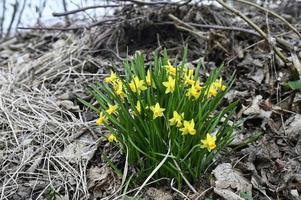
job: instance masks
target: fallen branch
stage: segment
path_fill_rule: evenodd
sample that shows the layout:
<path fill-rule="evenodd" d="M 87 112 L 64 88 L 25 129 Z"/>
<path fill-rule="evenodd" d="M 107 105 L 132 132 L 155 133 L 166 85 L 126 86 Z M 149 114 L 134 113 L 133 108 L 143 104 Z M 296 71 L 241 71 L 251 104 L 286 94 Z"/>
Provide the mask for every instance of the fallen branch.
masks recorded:
<path fill-rule="evenodd" d="M 173 15 L 171 14 L 167 15 L 174 21 L 177 23 L 175 25 L 178 29 L 189 32 L 194 35 L 202 39 L 207 40 L 208 40 L 208 37 L 205 36 L 199 33 L 201 32 L 197 30 L 192 26 L 187 23 L 184 22 Z"/>
<path fill-rule="evenodd" d="M 246 29 L 232 26 L 226 27 L 228 26 L 213 25 L 201 24 L 186 22 L 186 24 L 190 25 L 190 26 L 202 28 L 207 29 L 215 29 L 222 30 L 235 31 L 247 33 L 260 37 L 262 36 L 256 32 L 250 29 Z M 154 23 L 160 25 L 164 24 L 168 25 L 169 24 L 174 24 L 174 22 L 168 21 L 166 22 L 158 23 Z"/>

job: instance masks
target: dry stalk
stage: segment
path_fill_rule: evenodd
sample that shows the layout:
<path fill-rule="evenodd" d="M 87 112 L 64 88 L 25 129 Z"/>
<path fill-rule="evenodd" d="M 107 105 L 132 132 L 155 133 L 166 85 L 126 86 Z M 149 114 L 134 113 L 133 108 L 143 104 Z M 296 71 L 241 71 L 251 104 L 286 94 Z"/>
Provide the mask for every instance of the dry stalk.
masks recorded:
<path fill-rule="evenodd" d="M 175 16 L 171 14 L 167 15 L 174 21 L 176 22 L 175 26 L 179 29 L 190 33 L 201 39 L 205 40 L 209 40 L 207 39 L 209 38 L 201 34 L 201 32 L 196 29 L 192 26 L 187 23 L 186 23 L 179 19 Z"/>

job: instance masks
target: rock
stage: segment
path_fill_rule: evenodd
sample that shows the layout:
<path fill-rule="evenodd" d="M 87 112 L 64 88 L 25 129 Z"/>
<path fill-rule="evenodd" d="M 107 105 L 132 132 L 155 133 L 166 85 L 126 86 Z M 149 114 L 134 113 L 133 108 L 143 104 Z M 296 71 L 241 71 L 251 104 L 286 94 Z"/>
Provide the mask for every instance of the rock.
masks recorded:
<path fill-rule="evenodd" d="M 156 188 L 151 187 L 146 191 L 146 195 L 151 199 L 156 200 L 171 200 L 173 199 L 171 194 L 167 192 L 160 189 L 156 189 Z"/>
<path fill-rule="evenodd" d="M 232 192 L 232 188 L 238 192 L 247 192 L 251 193 L 252 191 L 252 184 L 247 181 L 242 175 L 240 172 L 232 168 L 232 165 L 229 163 L 222 163 L 215 168 L 212 173 L 214 175 L 215 179 L 214 183 L 215 185 L 214 191 L 218 191 L 216 193 L 225 198 L 226 199 L 232 199 L 232 198 L 227 198 L 232 195 L 233 198 L 234 199 L 240 199 L 240 197 L 236 195 L 236 197 L 234 192 Z"/>

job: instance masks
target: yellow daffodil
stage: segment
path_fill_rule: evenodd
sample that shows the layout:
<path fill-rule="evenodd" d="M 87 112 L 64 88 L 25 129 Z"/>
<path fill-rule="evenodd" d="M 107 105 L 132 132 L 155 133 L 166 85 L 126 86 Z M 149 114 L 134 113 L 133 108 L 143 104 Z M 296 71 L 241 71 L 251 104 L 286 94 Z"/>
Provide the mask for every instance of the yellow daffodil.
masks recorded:
<path fill-rule="evenodd" d="M 194 86 L 196 85 L 192 85 L 187 91 L 186 96 L 190 97 L 191 98 L 192 97 L 196 99 L 198 99 L 200 95 L 200 91 Z"/>
<path fill-rule="evenodd" d="M 109 138 L 107 138 L 110 143 L 117 142 L 117 139 L 115 135 L 113 134 L 111 134 L 107 137 Z"/>
<path fill-rule="evenodd" d="M 157 119 L 155 118 L 159 117 L 163 116 L 163 111 L 165 111 L 165 109 L 160 107 L 159 103 L 156 103 L 155 106 L 150 106 L 150 108 L 153 112 L 153 119 Z"/>
<path fill-rule="evenodd" d="M 217 136 L 212 136 L 208 133 L 207 132 L 206 139 L 202 140 L 201 141 L 201 148 L 208 148 L 206 149 L 210 152 L 214 149 L 216 148 L 216 143 L 215 145 L 216 137 Z"/>
<path fill-rule="evenodd" d="M 194 135 L 196 134 L 196 130 L 194 128 L 195 124 L 193 119 L 190 121 L 188 121 L 184 120 L 184 127 L 179 130 L 182 132 L 182 135 L 191 134 L 189 135 Z"/>
<path fill-rule="evenodd" d="M 181 115 L 176 111 L 174 111 L 173 114 L 173 118 L 169 119 L 170 124 L 171 126 L 176 125 L 177 127 L 181 127 L 182 125 L 182 121 L 184 118 L 184 113 L 181 114 Z"/>
<path fill-rule="evenodd" d="M 222 84 L 222 78 L 218 79 L 220 80 L 217 80 L 213 83 L 214 87 L 218 90 L 225 91 L 226 87 L 226 86 Z"/>
<path fill-rule="evenodd" d="M 202 90 L 202 86 L 200 86 L 200 82 L 201 81 L 197 80 L 194 85 L 196 90 L 198 90 L 198 91 Z"/>
<path fill-rule="evenodd" d="M 137 76 L 134 76 L 133 80 L 131 81 L 129 85 L 131 90 L 134 92 L 137 92 L 138 94 L 142 93 L 140 92 L 143 91 L 147 89 L 147 88 L 144 84 L 144 80 L 140 80 Z"/>
<path fill-rule="evenodd" d="M 147 70 L 146 81 L 147 86 L 152 86 L 153 88 L 157 88 L 156 87 L 152 78 L 152 75 L 150 70 Z"/>
<path fill-rule="evenodd" d="M 166 66 L 165 64 L 166 71 L 167 69 L 168 74 L 175 77 L 176 75 L 176 68 L 171 65 L 169 61 L 168 60 L 168 64 Z"/>
<path fill-rule="evenodd" d="M 117 96 L 119 96 L 123 101 L 125 97 L 127 97 L 126 93 L 123 91 L 123 84 L 121 80 L 117 80 L 114 85 L 114 90 Z"/>
<path fill-rule="evenodd" d="M 148 86 L 151 86 L 152 83 L 151 74 L 150 70 L 147 70 L 146 82 Z"/>
<path fill-rule="evenodd" d="M 98 119 L 96 120 L 96 124 L 99 126 L 103 124 L 107 119 L 107 117 L 101 112 Z"/>
<path fill-rule="evenodd" d="M 116 113 L 118 107 L 119 106 L 115 105 L 108 104 L 109 108 L 105 111 L 110 115 Z"/>
<path fill-rule="evenodd" d="M 115 74 L 111 69 L 111 75 L 110 76 L 105 78 L 104 81 L 104 82 L 114 84 L 118 79 L 117 74 L 116 76 L 116 72 Z"/>
<path fill-rule="evenodd" d="M 184 75 L 185 73 L 184 80 L 184 84 L 189 85 L 194 85 L 195 83 L 195 79 L 194 81 L 193 76 L 194 70 L 192 69 L 190 69 L 186 67 L 184 69 Z"/>
<path fill-rule="evenodd" d="M 217 94 L 218 93 L 216 87 L 213 85 L 211 85 L 208 90 L 206 94 L 208 97 L 215 97 Z"/>
<path fill-rule="evenodd" d="M 195 83 L 196 82 L 192 79 L 188 77 L 185 77 L 185 84 L 188 85 L 194 85 Z"/>
<path fill-rule="evenodd" d="M 135 107 L 140 115 L 141 112 L 141 106 L 140 101 L 137 101 L 137 105 Z"/>
<path fill-rule="evenodd" d="M 173 92 L 175 89 L 175 79 L 174 79 L 170 76 L 169 75 L 168 80 L 167 82 L 163 82 L 163 84 L 166 88 L 165 94 L 166 92 L 166 94 L 170 93 L 174 93 Z"/>

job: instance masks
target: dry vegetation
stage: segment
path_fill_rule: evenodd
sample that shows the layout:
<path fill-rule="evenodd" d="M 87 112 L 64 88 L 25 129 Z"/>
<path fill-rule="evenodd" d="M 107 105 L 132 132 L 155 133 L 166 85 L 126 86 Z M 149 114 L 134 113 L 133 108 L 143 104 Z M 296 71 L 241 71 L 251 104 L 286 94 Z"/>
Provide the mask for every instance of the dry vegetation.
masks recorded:
<path fill-rule="evenodd" d="M 241 124 L 231 148 L 220 157 L 201 179 L 200 183 L 183 191 L 178 191 L 169 180 L 155 180 L 161 187 L 144 187 L 140 196 L 146 199 L 194 199 L 206 197 L 232 199 L 240 199 L 239 194 L 242 193 L 251 199 L 301 199 L 301 142 L 300 91 L 285 89 L 284 85 L 289 80 L 300 79 L 301 65 L 301 48 L 300 35 L 296 33 L 300 23 L 300 14 L 294 9 L 299 6 L 298 2 L 286 1 L 274 8 L 272 14 L 243 3 L 236 5 L 239 12 L 219 7 L 196 4 L 166 4 L 154 3 L 148 6 L 133 0 L 130 4 L 118 9 L 114 15 L 85 26 L 77 25 L 76 21 L 69 26 L 39 27 L 2 39 L 0 48 L 0 199 L 121 199 L 120 195 L 133 196 L 138 188 L 126 188 L 121 176 L 114 173 L 108 162 L 108 158 L 122 170 L 127 170 L 129 176 L 134 170 L 126 165 L 126 155 L 121 155 L 116 147 L 109 146 L 104 137 L 106 131 L 95 125 L 96 116 L 76 100 L 78 97 L 92 101 L 86 90 L 88 85 L 101 80 L 108 74 L 111 66 L 116 66 L 122 71 L 122 61 L 126 58 L 130 58 L 136 50 L 143 51 L 149 56 L 154 50 L 161 51 L 165 46 L 173 57 L 181 55 L 184 46 L 188 44 L 190 62 L 194 64 L 200 59 L 204 59 L 205 67 L 202 71 L 202 76 L 223 62 L 225 62 L 224 79 L 235 70 L 237 74 L 236 83 L 224 103 L 239 99 L 241 104 L 237 112 L 237 119 Z M 293 29 L 277 16 L 271 16 L 277 12 L 292 24 L 296 24 Z M 214 178 L 208 178 L 212 172 Z"/>

